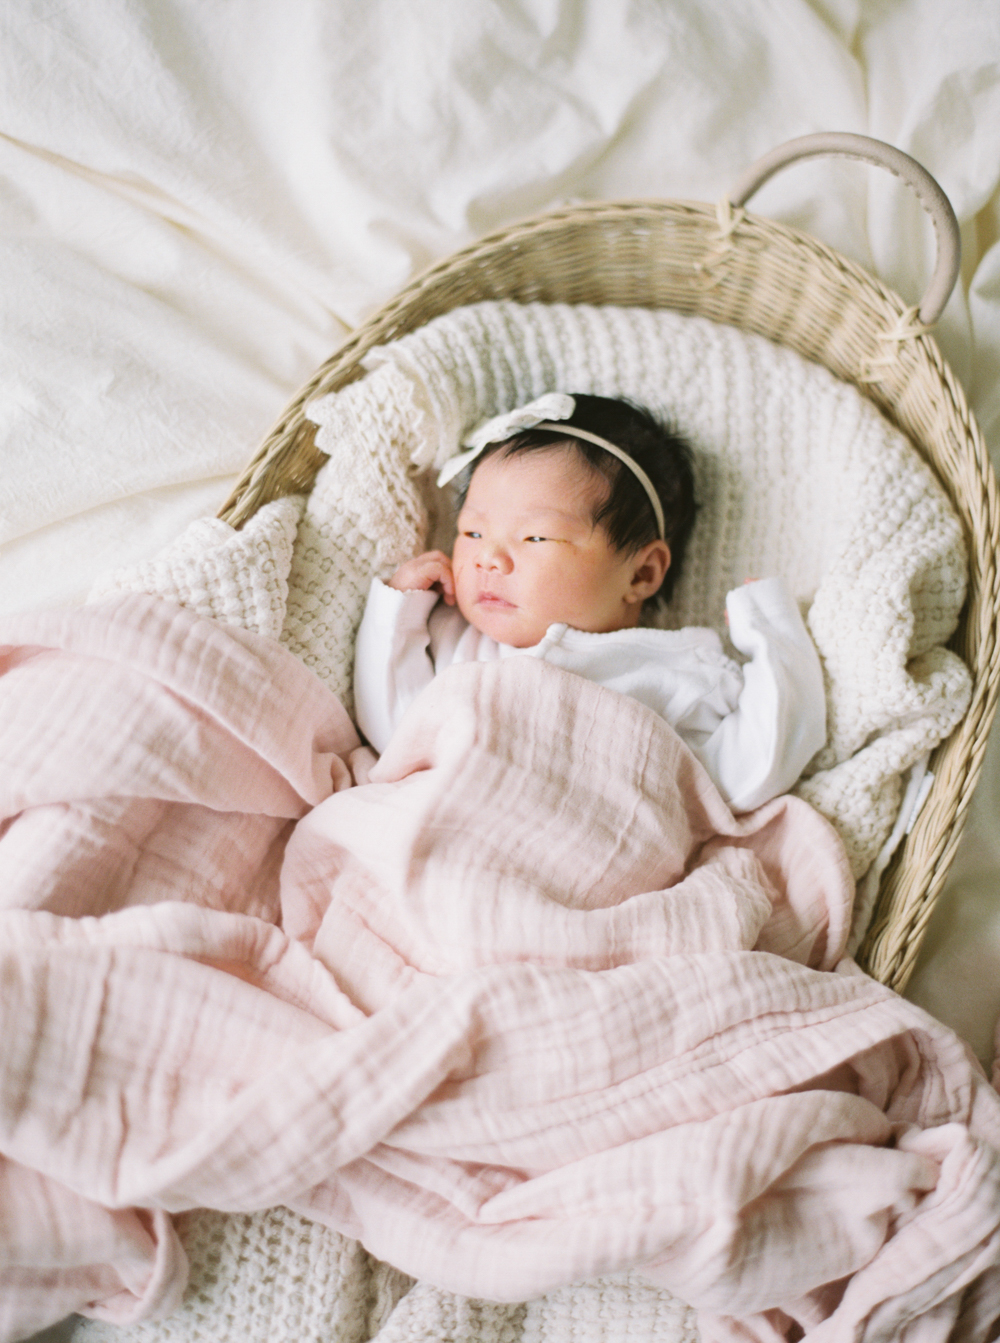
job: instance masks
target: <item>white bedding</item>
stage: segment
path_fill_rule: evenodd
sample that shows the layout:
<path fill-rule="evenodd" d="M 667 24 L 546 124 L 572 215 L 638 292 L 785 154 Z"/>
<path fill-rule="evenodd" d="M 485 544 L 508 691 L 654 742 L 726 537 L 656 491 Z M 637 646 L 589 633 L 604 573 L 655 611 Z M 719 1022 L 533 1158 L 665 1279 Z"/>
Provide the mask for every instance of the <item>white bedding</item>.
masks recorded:
<path fill-rule="evenodd" d="M 564 200 L 656 196 L 717 200 L 751 160 L 793 135 L 832 129 L 874 134 L 914 154 L 942 183 L 963 223 L 964 272 L 937 333 L 1000 460 L 1000 11 L 988 0 L 656 0 L 440 0 L 421 6 L 390 0 L 229 0 L 95 0 L 74 7 L 10 0 L 0 17 L 0 246 L 2 258 L 0 417 L 0 611 L 81 601 L 99 572 L 153 555 L 191 519 L 214 511 L 283 404 L 350 328 L 426 264 L 504 222 Z M 967 833 L 908 994 L 958 1029 L 987 1061 L 1000 1004 L 1000 745 L 995 734 Z M 932 229 L 895 179 L 859 165 L 818 161 L 795 167 L 765 186 L 750 208 L 815 233 L 916 301 L 930 271 Z"/>

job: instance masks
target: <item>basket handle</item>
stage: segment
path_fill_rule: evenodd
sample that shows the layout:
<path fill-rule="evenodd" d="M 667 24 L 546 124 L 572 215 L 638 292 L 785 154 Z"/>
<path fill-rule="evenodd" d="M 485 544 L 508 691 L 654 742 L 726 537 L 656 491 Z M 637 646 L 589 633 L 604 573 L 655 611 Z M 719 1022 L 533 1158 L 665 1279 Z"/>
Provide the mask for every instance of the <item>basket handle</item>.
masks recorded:
<path fill-rule="evenodd" d="M 858 134 L 830 132 L 803 136 L 784 143 L 754 162 L 741 176 L 729 194 L 731 205 L 741 207 L 774 174 L 789 163 L 817 156 L 836 156 L 862 160 L 888 170 L 901 179 L 912 189 L 931 218 L 937 239 L 937 256 L 934 270 L 918 311 L 919 320 L 926 326 L 932 326 L 940 316 L 956 283 L 960 266 L 961 246 L 958 220 L 948 198 L 934 177 L 912 157 L 885 142 Z"/>

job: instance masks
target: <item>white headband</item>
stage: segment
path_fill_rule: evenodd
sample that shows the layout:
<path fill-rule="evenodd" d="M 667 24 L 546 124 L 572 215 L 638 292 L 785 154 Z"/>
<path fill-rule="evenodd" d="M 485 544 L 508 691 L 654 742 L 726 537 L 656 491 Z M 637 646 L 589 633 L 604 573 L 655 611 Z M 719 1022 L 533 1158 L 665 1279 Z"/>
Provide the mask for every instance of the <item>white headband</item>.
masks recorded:
<path fill-rule="evenodd" d="M 489 444 L 502 442 L 525 430 L 535 428 L 590 442 L 600 447 L 622 461 L 644 488 L 654 512 L 660 539 L 665 539 L 665 525 L 661 503 L 653 483 L 643 469 L 618 446 L 599 436 L 573 426 L 554 422 L 570 418 L 576 406 L 573 397 L 563 393 L 549 393 L 521 407 L 480 424 L 464 441 L 469 450 L 452 457 L 441 470 L 436 483 L 442 487 L 453 479 L 482 453 Z"/>

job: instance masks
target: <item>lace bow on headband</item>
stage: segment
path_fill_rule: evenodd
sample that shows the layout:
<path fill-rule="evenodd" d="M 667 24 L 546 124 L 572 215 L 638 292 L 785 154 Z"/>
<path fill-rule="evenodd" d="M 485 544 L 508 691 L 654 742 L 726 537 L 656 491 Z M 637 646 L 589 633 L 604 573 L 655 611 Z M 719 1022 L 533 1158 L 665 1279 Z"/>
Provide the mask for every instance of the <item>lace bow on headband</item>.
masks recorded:
<path fill-rule="evenodd" d="M 489 444 L 502 442 L 528 429 L 538 428 L 593 443 L 618 458 L 637 478 L 648 496 L 656 519 L 659 539 L 665 539 L 664 515 L 657 492 L 646 472 L 623 450 L 606 439 L 574 426 L 557 423 L 571 417 L 575 409 L 574 397 L 563 393 L 547 393 L 525 405 L 480 423 L 463 442 L 467 450 L 450 459 L 439 472 L 437 483 L 441 488 L 452 480 L 478 457 Z"/>

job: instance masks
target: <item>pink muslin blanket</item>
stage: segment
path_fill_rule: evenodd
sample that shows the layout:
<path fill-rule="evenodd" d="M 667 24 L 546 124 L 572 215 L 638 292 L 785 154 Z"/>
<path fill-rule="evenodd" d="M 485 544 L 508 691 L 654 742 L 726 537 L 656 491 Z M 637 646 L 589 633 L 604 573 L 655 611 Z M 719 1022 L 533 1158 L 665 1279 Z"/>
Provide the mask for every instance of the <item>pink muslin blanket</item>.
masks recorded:
<path fill-rule="evenodd" d="M 241 1212 L 285 1203 L 352 1236 L 410 1273 L 465 1294 L 513 1300 L 633 1265 L 697 1306 L 705 1340 L 985 1340 L 1000 1311 L 1000 1102 L 957 1037 L 841 959 L 852 887 L 838 839 L 818 814 L 789 797 L 736 820 L 672 730 L 643 706 L 531 658 L 456 668 L 432 683 L 371 769 L 342 707 L 299 662 L 269 640 L 215 625 L 155 599 L 131 597 L 81 611 L 5 621 L 0 699 L 0 1000 L 4 1045 L 0 1062 L 0 1339 L 16 1339 L 74 1309 L 122 1322 L 172 1308 L 186 1273 L 170 1214 L 199 1205 Z"/>

